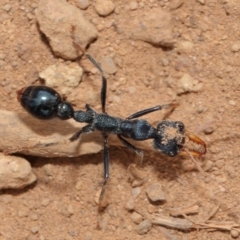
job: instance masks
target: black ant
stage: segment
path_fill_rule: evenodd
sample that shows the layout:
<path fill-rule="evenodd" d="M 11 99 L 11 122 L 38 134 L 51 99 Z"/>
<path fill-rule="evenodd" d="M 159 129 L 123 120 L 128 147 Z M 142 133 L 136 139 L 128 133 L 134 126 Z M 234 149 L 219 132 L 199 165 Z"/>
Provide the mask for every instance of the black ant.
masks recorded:
<path fill-rule="evenodd" d="M 147 121 L 142 119 L 136 119 L 147 114 L 167 108 L 175 108 L 177 105 L 173 103 L 164 105 L 160 105 L 139 111 L 131 115 L 125 119 L 108 115 L 105 110 L 105 106 L 107 89 L 107 81 L 101 68 L 97 62 L 89 55 L 86 55 L 89 60 L 98 68 L 102 75 L 101 101 L 102 109 L 102 113 L 98 113 L 87 104 L 86 105 L 86 110 L 75 111 L 70 103 L 62 100 L 61 96 L 52 88 L 44 86 L 28 86 L 17 91 L 19 101 L 25 110 L 26 110 L 32 115 L 43 120 L 55 118 L 59 118 L 62 120 L 66 120 L 72 118 L 76 121 L 87 124 L 70 138 L 70 141 L 75 141 L 84 133 L 90 133 L 94 131 L 99 131 L 103 134 L 104 150 L 104 182 L 99 203 L 101 202 L 107 181 L 109 177 L 109 159 L 108 136 L 109 134 L 113 134 L 117 135 L 122 144 L 139 155 L 143 158 L 143 152 L 134 146 L 125 139 L 128 138 L 138 141 L 153 139 L 153 148 L 167 155 L 172 157 L 184 152 L 191 155 L 200 157 L 206 153 L 206 145 L 203 140 L 185 130 L 185 127 L 183 123 L 179 121 L 170 121 L 168 120 L 160 121 L 155 128 Z M 202 146 L 202 151 L 190 150 L 184 147 L 186 137 L 190 140 Z"/>

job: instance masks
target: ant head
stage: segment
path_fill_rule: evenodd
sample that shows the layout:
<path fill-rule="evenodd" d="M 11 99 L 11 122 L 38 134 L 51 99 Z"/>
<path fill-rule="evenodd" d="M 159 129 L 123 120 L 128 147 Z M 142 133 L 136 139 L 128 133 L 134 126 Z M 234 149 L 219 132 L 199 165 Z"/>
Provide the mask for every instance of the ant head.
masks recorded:
<path fill-rule="evenodd" d="M 165 154 L 170 156 L 174 156 L 178 154 L 181 150 L 185 141 L 185 127 L 183 123 L 181 122 L 165 121 L 161 121 L 157 126 L 157 134 L 155 138 L 154 139 L 153 146 L 155 149 L 160 151 Z"/>
<path fill-rule="evenodd" d="M 61 120 L 66 120 L 73 117 L 74 111 L 74 110 L 71 104 L 67 102 L 60 102 L 62 103 L 58 104 L 58 108 L 57 115 Z"/>

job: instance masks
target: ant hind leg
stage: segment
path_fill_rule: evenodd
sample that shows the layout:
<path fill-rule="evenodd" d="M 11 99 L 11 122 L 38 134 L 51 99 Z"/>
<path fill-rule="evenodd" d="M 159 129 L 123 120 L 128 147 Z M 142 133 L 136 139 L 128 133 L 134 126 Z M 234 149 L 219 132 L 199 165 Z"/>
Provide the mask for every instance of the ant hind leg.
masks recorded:
<path fill-rule="evenodd" d="M 119 139 L 122 143 L 124 145 L 131 151 L 135 152 L 137 155 L 138 156 L 140 157 L 139 165 L 141 166 L 142 165 L 143 157 L 144 156 L 143 151 L 137 148 L 130 143 L 126 140 L 120 135 L 117 135 Z"/>

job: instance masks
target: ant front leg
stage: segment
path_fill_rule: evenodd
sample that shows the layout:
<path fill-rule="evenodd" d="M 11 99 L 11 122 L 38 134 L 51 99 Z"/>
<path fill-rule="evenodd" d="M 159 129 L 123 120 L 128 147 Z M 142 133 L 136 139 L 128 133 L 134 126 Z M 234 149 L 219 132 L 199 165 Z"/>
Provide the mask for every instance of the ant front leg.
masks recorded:
<path fill-rule="evenodd" d="M 91 125 L 86 125 L 88 126 L 85 126 L 77 132 L 69 139 L 71 142 L 76 140 L 80 137 L 82 133 L 91 133 L 93 130 Z"/>
<path fill-rule="evenodd" d="M 161 105 L 160 105 L 146 109 L 139 111 L 133 114 L 126 118 L 126 120 L 129 120 L 140 117 L 147 114 L 157 111 L 168 108 L 174 108 L 178 106 L 178 104 L 172 103 L 171 104 Z"/>

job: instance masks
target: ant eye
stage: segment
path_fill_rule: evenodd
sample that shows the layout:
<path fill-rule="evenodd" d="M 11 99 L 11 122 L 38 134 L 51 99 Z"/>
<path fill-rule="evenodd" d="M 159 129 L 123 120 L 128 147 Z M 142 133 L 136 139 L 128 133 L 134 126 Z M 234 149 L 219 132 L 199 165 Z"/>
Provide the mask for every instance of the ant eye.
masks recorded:
<path fill-rule="evenodd" d="M 183 123 L 181 122 L 175 122 L 175 123 L 178 128 L 180 133 L 183 133 L 185 129 L 185 127 Z"/>

